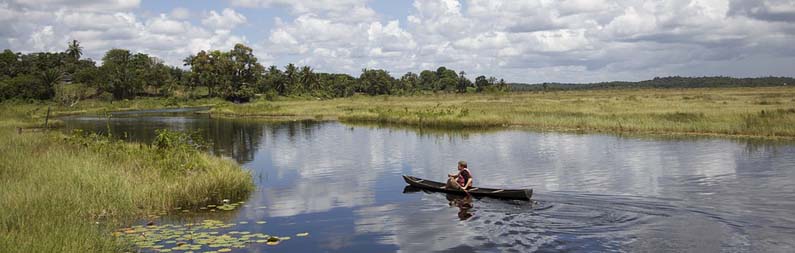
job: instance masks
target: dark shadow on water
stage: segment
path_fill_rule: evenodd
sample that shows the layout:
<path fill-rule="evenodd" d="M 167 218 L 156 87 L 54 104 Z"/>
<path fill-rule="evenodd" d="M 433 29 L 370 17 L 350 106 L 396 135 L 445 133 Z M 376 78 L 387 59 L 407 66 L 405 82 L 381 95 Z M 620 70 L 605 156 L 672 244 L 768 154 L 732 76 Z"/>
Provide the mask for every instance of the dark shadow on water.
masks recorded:
<path fill-rule="evenodd" d="M 423 190 L 419 188 L 411 186 L 405 186 L 403 190 L 403 194 L 410 194 L 420 192 L 424 192 L 430 194 L 444 194 L 449 206 L 458 208 L 459 210 L 457 214 L 459 219 L 463 221 L 467 220 L 473 216 L 474 210 L 472 210 L 474 207 L 473 197 L 469 196 L 452 194 L 444 193 L 437 193 Z"/>
<path fill-rule="evenodd" d="M 359 127 L 373 129 L 396 130 L 410 131 L 419 136 L 426 137 L 435 137 L 439 138 L 443 137 L 450 138 L 459 138 L 466 139 L 475 134 L 493 133 L 506 130 L 507 129 L 494 127 L 478 128 L 468 127 L 470 128 L 455 128 L 419 126 L 406 125 L 386 123 L 376 123 L 354 122 L 341 122 L 352 127 Z"/>
<path fill-rule="evenodd" d="M 456 207 L 459 209 L 458 214 L 458 218 L 463 221 L 467 220 L 473 216 L 473 211 L 470 210 L 474 208 L 472 197 L 470 196 L 464 196 L 449 194 L 445 194 L 448 201 L 448 205 L 452 207 Z"/>
<path fill-rule="evenodd" d="M 156 109 L 140 110 L 127 110 L 107 112 L 112 116 L 133 116 L 154 115 L 158 115 L 179 114 L 199 112 L 210 110 L 213 107 L 207 106 L 203 106 L 201 107 L 193 107 L 171 108 Z"/>

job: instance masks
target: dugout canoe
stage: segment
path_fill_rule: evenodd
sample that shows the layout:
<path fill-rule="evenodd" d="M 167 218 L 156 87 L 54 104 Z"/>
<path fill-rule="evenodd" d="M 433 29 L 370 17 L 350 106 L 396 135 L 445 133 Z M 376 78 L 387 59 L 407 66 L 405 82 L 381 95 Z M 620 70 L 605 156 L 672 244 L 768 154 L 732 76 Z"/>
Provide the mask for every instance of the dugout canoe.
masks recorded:
<path fill-rule="evenodd" d="M 478 197 L 489 197 L 502 199 L 523 200 L 530 200 L 533 193 L 533 189 L 499 189 L 487 188 L 473 187 L 469 189 L 469 193 L 473 196 Z M 411 176 L 403 175 L 403 177 L 406 183 L 414 187 L 427 190 L 454 194 L 467 195 L 462 190 L 445 188 L 445 183 L 438 182 L 419 178 Z"/>

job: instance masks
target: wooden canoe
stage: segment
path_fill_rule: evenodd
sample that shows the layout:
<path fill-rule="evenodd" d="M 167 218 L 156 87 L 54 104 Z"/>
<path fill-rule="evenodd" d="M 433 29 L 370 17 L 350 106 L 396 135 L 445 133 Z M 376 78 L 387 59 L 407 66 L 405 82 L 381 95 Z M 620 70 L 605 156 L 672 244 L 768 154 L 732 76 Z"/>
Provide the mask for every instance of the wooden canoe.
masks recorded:
<path fill-rule="evenodd" d="M 533 193 L 533 189 L 501 189 L 483 188 L 473 187 L 468 190 L 471 195 L 477 197 L 489 197 L 503 199 L 526 200 L 530 200 Z M 414 187 L 427 190 L 463 195 L 467 194 L 461 190 L 455 189 L 448 189 L 443 186 L 447 185 L 444 183 L 427 180 L 411 176 L 403 175 L 405 182 Z"/>

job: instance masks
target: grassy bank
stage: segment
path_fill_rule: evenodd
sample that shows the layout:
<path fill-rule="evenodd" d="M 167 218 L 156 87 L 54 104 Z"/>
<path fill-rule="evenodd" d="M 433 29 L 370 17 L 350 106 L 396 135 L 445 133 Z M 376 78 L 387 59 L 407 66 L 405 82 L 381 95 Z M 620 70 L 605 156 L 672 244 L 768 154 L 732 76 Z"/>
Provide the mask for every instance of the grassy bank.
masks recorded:
<path fill-rule="evenodd" d="M 166 145 L 153 146 L 124 143 L 97 136 L 74 136 L 51 132 L 26 132 L 18 135 L 16 127 L 32 125 L 40 120 L 29 117 L 31 110 L 42 111 L 36 106 L 4 106 L 0 107 L 3 117 L 0 121 L 0 220 L 0 252 L 106 252 L 123 250 L 128 244 L 111 236 L 111 230 L 128 225 L 136 220 L 179 207 L 190 208 L 218 202 L 222 199 L 242 199 L 254 188 L 251 176 L 233 161 L 197 151 Z"/>
<path fill-rule="evenodd" d="M 554 130 L 584 130 L 588 131 L 745 136 L 781 138 L 795 138 L 795 87 L 743 88 L 648 89 L 624 90 L 593 90 L 539 93 L 518 93 L 487 95 L 483 94 L 463 95 L 450 94 L 406 97 L 357 97 L 329 100 L 302 100 L 260 101 L 243 105 L 219 104 L 213 109 L 213 113 L 236 117 L 275 117 L 288 116 L 306 118 L 334 118 L 354 122 L 375 122 L 428 127 L 461 128 L 479 128 L 515 126 Z"/>
<path fill-rule="evenodd" d="M 359 96 L 327 100 L 307 98 L 279 98 L 274 101 L 257 100 L 244 104 L 234 104 L 218 99 L 188 100 L 149 98 L 114 102 L 84 101 L 74 107 L 54 107 L 54 114 L 59 115 L 79 113 L 100 113 L 104 111 L 212 105 L 212 117 L 243 117 L 277 119 L 337 119 L 348 122 L 381 123 L 430 128 L 486 128 L 514 126 L 546 130 L 567 131 L 589 131 L 630 133 L 745 136 L 771 138 L 795 138 L 795 86 L 739 88 L 645 89 L 588 90 L 552 92 L 523 92 L 503 94 L 445 94 L 418 96 Z M 44 115 L 47 111 L 45 106 L 22 105 L 30 115 Z"/>

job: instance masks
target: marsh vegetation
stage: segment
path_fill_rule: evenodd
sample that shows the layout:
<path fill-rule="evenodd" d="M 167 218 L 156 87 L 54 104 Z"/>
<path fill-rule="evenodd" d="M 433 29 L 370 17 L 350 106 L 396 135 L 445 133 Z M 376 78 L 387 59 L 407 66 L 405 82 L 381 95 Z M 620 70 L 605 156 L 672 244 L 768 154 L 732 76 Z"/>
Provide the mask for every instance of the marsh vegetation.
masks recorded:
<path fill-rule="evenodd" d="M 198 142 L 185 134 L 167 131 L 160 132 L 158 140 L 153 145 L 125 143 L 102 135 L 85 133 L 63 134 L 56 132 L 28 132 L 18 133 L 16 127 L 35 125 L 38 120 L 28 117 L 30 107 L 22 106 L 4 107 L 0 110 L 6 118 L 0 121 L 0 206 L 3 212 L 0 216 L 0 252 L 92 252 L 117 251 L 131 246 L 129 241 L 118 240 L 111 236 L 111 231 L 140 219 L 169 212 L 178 207 L 182 209 L 196 209 L 208 203 L 216 203 L 224 199 L 243 199 L 254 189 L 251 174 L 232 160 L 210 155 L 197 149 Z"/>
<path fill-rule="evenodd" d="M 287 116 L 309 118 L 334 118 L 351 122 L 378 122 L 425 127 L 460 128 L 526 127 L 545 130 L 571 130 L 668 134 L 724 135 L 795 138 L 795 87 L 766 87 L 762 88 L 641 89 L 617 90 L 593 90 L 546 92 L 527 92 L 489 95 L 485 94 L 451 94 L 401 97 L 393 96 L 370 97 L 361 96 L 339 99 L 314 101 L 304 100 L 257 101 L 242 105 L 218 103 L 211 113 L 231 116 L 260 117 Z"/>

